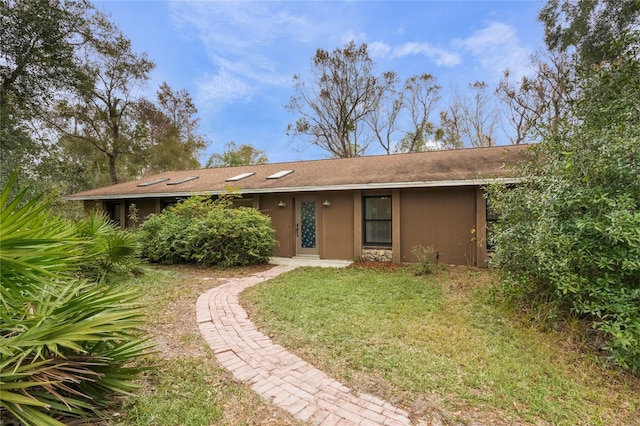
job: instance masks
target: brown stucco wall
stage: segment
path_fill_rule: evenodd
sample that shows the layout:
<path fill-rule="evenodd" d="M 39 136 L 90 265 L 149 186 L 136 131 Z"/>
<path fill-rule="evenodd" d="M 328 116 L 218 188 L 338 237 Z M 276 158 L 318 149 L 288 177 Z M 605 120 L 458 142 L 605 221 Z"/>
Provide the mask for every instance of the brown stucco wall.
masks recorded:
<path fill-rule="evenodd" d="M 259 196 L 259 210 L 264 214 L 268 215 L 271 219 L 272 225 L 276 232 L 276 238 L 278 242 L 274 250 L 274 255 L 281 257 L 290 257 L 294 255 L 295 241 L 293 237 L 292 230 L 294 218 L 293 215 L 293 200 L 291 195 L 287 194 L 265 194 Z M 281 201 L 285 203 L 284 207 L 277 206 Z"/>
<path fill-rule="evenodd" d="M 440 263 L 486 266 L 485 233 L 486 218 L 485 203 L 482 190 L 475 187 L 455 187 L 451 188 L 420 188 L 414 189 L 335 191 L 312 193 L 263 194 L 251 196 L 254 207 L 271 218 L 278 242 L 274 250 L 274 256 L 291 257 L 296 255 L 295 220 L 295 202 L 302 197 L 316 197 L 318 201 L 318 242 L 320 258 L 354 260 L 362 256 L 362 197 L 366 195 L 391 195 L 393 202 L 392 209 L 393 221 L 392 226 L 393 262 L 413 262 L 417 260 L 411 249 L 417 245 L 430 246 L 440 253 Z M 128 214 L 128 207 L 133 201 L 136 205 L 140 222 L 150 214 L 160 212 L 161 199 L 135 199 L 127 202 L 122 214 Z M 90 209 L 103 203 L 85 201 L 85 209 Z M 324 201 L 330 201 L 330 206 L 322 205 Z M 129 219 L 126 226 L 132 226 Z M 281 201 L 286 206 L 278 206 Z M 471 229 L 477 229 L 473 235 Z"/>
<path fill-rule="evenodd" d="M 354 211 L 353 194 L 348 191 L 334 191 L 320 194 L 321 196 L 320 203 L 321 217 L 322 224 L 321 229 L 322 234 L 321 239 L 322 240 L 320 257 L 326 259 L 335 259 L 354 260 L 354 247 L 353 243 L 354 227 L 353 215 Z M 330 206 L 322 205 L 326 201 L 330 201 Z"/>
<path fill-rule="evenodd" d="M 159 211 L 160 200 L 149 198 L 144 199 L 136 199 L 128 200 L 125 204 L 126 223 L 126 227 L 131 227 L 136 226 L 142 223 L 146 217 L 153 213 L 158 213 Z M 137 210 L 137 214 L 138 220 L 139 221 L 135 222 L 130 219 L 130 206 L 134 203 Z"/>
<path fill-rule="evenodd" d="M 353 194 L 348 191 L 334 191 L 319 193 L 265 194 L 259 196 L 258 208 L 264 214 L 270 216 L 275 231 L 278 243 L 274 251 L 274 256 L 290 257 L 295 256 L 295 211 L 296 201 L 302 198 L 316 197 L 319 203 L 318 208 L 318 236 L 319 256 L 324 259 L 343 259 L 350 260 L 354 258 L 354 247 L 353 243 L 354 227 L 353 217 L 354 209 Z M 323 205 L 324 201 L 330 201 L 330 206 Z M 281 201 L 285 203 L 284 207 L 277 206 Z"/>
<path fill-rule="evenodd" d="M 451 188 L 406 189 L 402 191 L 401 199 L 400 218 L 402 224 L 400 250 L 402 262 L 415 262 L 416 258 L 411 251 L 415 245 L 430 246 L 439 253 L 441 263 L 466 265 L 476 263 L 477 257 L 477 244 L 471 241 L 474 236 L 471 231 L 476 228 L 476 220 L 477 192 L 475 188 L 465 187 Z"/>

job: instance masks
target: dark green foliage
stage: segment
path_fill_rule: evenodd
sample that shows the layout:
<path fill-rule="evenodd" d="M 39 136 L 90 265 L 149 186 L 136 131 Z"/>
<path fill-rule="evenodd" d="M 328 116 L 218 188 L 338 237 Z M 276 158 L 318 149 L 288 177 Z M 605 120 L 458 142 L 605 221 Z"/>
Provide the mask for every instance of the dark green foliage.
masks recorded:
<path fill-rule="evenodd" d="M 112 285 L 77 279 L 86 263 L 95 259 L 85 253 L 97 244 L 91 239 L 80 236 L 75 225 L 50 215 L 50 203 L 39 198 L 29 201 L 24 200 L 25 189 L 12 199 L 10 195 L 15 174 L 0 196 L 0 222 L 0 276 L 2 281 L 0 303 L 0 374 L 2 378 L 0 389 L 0 417 L 9 421 L 16 420 L 25 425 L 61 425 L 66 417 L 85 417 L 97 414 L 112 392 L 128 393 L 136 388 L 134 381 L 141 368 L 131 367 L 131 362 L 144 353 L 148 346 L 139 329 L 143 322 L 142 313 L 137 305 L 135 292 Z M 96 248 L 95 255 L 102 255 Z"/>
<path fill-rule="evenodd" d="M 50 150 L 49 140 L 40 140 L 43 117 L 57 95 L 71 90 L 85 81 L 86 74 L 82 69 L 75 53 L 91 34 L 91 22 L 96 13 L 88 1 L 4 0 L 0 2 L 0 137 L 0 183 L 4 188 L 12 172 L 19 172 L 21 181 L 40 183 L 32 176 L 46 168 L 51 159 L 47 158 Z M 39 134 L 34 133 L 32 128 L 39 128 Z M 32 120 L 38 121 L 38 125 L 33 125 Z"/>
<path fill-rule="evenodd" d="M 0 36 L 3 46 L 0 56 L 3 60 L 0 63 L 0 105 L 2 113 L 18 111 L 27 111 L 40 108 L 47 102 L 49 94 L 57 89 L 67 89 L 76 85 L 82 80 L 82 74 L 74 55 L 74 46 L 83 41 L 81 37 L 86 35 L 92 7 L 87 1 L 8 0 L 0 3 Z"/>
<path fill-rule="evenodd" d="M 194 196 L 175 206 L 167 209 L 158 215 L 152 215 L 140 226 L 139 236 L 142 246 L 142 255 L 153 262 L 169 264 L 190 263 L 212 266 L 235 266 L 262 263 L 271 256 L 275 241 L 275 233 L 268 217 L 251 208 L 233 208 L 229 198 L 224 196 L 215 201 L 203 196 Z"/>
<path fill-rule="evenodd" d="M 550 49 L 566 50 L 570 47 L 575 48 L 582 62 L 589 65 L 597 64 L 603 61 L 613 61 L 628 52 L 628 45 L 619 42 L 630 33 L 637 32 L 640 9 L 640 1 L 633 0 L 549 0 L 540 12 L 539 19 L 545 26 L 545 42 Z"/>
<path fill-rule="evenodd" d="M 580 69 L 580 90 L 583 96 L 572 107 L 571 118 L 562 123 L 557 133 L 548 137 L 533 149 L 532 159 L 523 171 L 523 184 L 511 190 L 494 188 L 490 193 L 492 204 L 503 217 L 495 232 L 496 262 L 506 277 L 504 289 L 522 301 L 552 304 L 560 314 L 569 312 L 587 319 L 608 338 L 606 348 L 613 362 L 640 373 L 640 118 L 640 65 L 637 60 L 637 53 L 633 51 L 612 63 L 590 69 Z"/>

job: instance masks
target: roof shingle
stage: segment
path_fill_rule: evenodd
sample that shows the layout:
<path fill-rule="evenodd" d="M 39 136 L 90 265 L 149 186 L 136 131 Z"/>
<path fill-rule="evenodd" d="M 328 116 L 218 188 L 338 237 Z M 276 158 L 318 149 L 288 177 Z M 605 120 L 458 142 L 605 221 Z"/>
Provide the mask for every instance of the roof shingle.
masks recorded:
<path fill-rule="evenodd" d="M 167 172 L 137 180 L 77 193 L 64 197 L 68 200 L 81 200 L 123 198 L 138 198 L 189 195 L 195 193 L 222 193 L 230 188 L 238 188 L 244 193 L 288 192 L 298 191 L 387 188 L 430 186 L 449 186 L 479 183 L 490 179 L 511 177 L 511 167 L 524 158 L 528 145 L 519 145 L 414 153 L 306 161 Z M 280 178 L 267 178 L 286 169 L 294 171 Z M 234 182 L 226 181 L 230 178 L 246 173 L 254 174 Z M 161 179 L 169 179 L 152 185 L 140 186 Z"/>

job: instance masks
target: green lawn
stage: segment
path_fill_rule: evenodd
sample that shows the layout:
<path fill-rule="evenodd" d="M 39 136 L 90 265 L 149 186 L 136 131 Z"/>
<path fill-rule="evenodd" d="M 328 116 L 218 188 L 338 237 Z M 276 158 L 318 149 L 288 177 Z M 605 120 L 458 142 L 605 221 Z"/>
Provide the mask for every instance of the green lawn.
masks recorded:
<path fill-rule="evenodd" d="M 529 320 L 490 301 L 488 289 L 494 277 L 489 270 L 477 271 L 451 267 L 432 276 L 417 277 L 409 270 L 377 271 L 358 268 L 338 269 L 301 268 L 245 291 L 242 298 L 254 321 L 272 338 L 338 379 L 358 389 L 377 394 L 409 410 L 415 418 L 434 407 L 450 420 L 508 424 L 515 422 L 539 424 L 638 424 L 640 417 L 640 381 L 631 375 L 600 367 L 595 356 L 570 332 L 541 332 L 530 325 Z"/>
<path fill-rule="evenodd" d="M 293 425 L 298 424 L 293 417 L 262 399 L 243 383 L 237 382 L 217 362 L 210 349 L 200 335 L 195 317 L 195 303 L 199 295 L 222 282 L 221 277 L 244 276 L 255 272 L 255 268 L 237 268 L 221 270 L 192 267 L 145 267 L 143 276 L 127 280 L 127 284 L 138 289 L 141 295 L 141 303 L 145 305 L 148 316 L 148 331 L 157 343 L 156 353 L 139 360 L 143 364 L 156 366 L 141 378 L 139 392 L 135 395 L 115 401 L 106 414 L 110 419 L 103 424 L 120 426 L 213 425 Z"/>

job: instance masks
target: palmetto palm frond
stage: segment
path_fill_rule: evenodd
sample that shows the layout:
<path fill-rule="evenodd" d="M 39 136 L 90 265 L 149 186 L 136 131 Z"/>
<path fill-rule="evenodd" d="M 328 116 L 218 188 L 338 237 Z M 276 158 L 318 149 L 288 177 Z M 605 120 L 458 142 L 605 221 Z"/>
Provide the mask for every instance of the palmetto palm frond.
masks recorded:
<path fill-rule="evenodd" d="M 87 256 L 91 256 L 93 260 L 90 266 L 92 270 L 87 271 L 90 275 L 99 276 L 121 267 L 126 269 L 137 256 L 140 248 L 137 237 L 134 233 L 124 230 L 117 229 L 104 212 L 93 212 L 78 224 L 80 234 L 93 242 L 92 246 L 87 250 Z"/>
<path fill-rule="evenodd" d="M 0 308 L 0 415 L 8 414 L 24 424 L 62 424 L 57 419 L 65 416 L 82 417 L 97 412 L 111 392 L 128 393 L 135 389 L 133 381 L 141 368 L 131 366 L 131 361 L 146 352 L 151 346 L 139 330 L 144 320 L 134 292 L 104 282 L 96 283 L 75 278 L 79 270 L 96 259 L 85 255 L 96 242 L 78 234 L 76 227 L 50 215 L 50 203 L 40 197 L 30 201 L 24 200 L 25 191 L 10 200 L 8 185 L 0 196 L 1 210 L 0 245 L 1 299 Z"/>
<path fill-rule="evenodd" d="M 77 236 L 75 228 L 69 223 L 50 216 L 50 202 L 40 196 L 28 201 L 24 200 L 27 190 L 23 190 L 13 200 L 9 199 L 11 186 L 16 179 L 13 175 L 0 195 L 0 257 L 0 271 L 3 281 L 3 287 L 16 283 L 18 284 L 26 280 L 37 281 L 70 275 L 83 260 L 81 248 L 89 242 Z"/>

